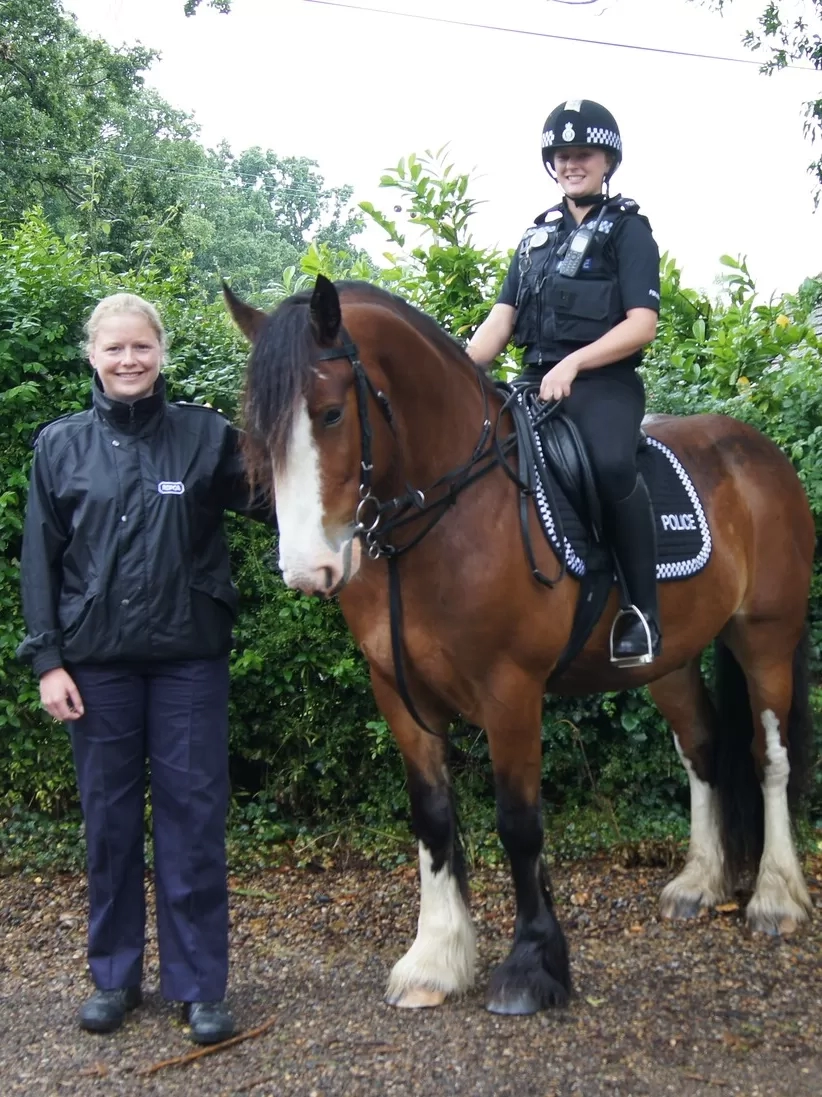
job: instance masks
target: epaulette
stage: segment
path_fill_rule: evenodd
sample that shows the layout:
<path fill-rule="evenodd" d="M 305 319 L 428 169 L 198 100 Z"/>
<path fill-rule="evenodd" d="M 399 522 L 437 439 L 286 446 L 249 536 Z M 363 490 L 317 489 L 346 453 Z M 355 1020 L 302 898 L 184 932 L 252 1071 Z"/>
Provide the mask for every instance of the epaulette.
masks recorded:
<path fill-rule="evenodd" d="M 563 204 L 559 203 L 541 213 L 534 218 L 533 224 L 538 227 L 544 225 L 546 221 L 554 222 L 562 220 L 563 214 Z"/>
<path fill-rule="evenodd" d="M 607 208 L 616 209 L 625 213 L 638 213 L 640 206 L 634 199 L 624 197 L 619 194 L 607 200 L 606 205 Z"/>
<path fill-rule="evenodd" d="M 179 400 L 177 401 L 173 401 L 173 404 L 189 408 L 194 408 L 218 414 L 225 418 L 227 417 L 225 412 L 222 409 L 213 407 L 210 403 L 199 403 Z"/>
<path fill-rule="evenodd" d="M 67 412 L 62 415 L 41 424 L 36 428 L 31 437 L 30 442 L 31 447 L 34 448 L 40 435 L 49 427 L 56 423 L 73 416 L 77 412 Z"/>
<path fill-rule="evenodd" d="M 646 215 L 639 213 L 640 207 L 636 201 L 630 198 L 626 198 L 619 194 L 608 200 L 607 208 L 615 213 L 621 213 L 633 215 L 638 215 L 639 219 L 646 224 L 649 230 L 652 231 L 652 227 L 649 220 Z"/>

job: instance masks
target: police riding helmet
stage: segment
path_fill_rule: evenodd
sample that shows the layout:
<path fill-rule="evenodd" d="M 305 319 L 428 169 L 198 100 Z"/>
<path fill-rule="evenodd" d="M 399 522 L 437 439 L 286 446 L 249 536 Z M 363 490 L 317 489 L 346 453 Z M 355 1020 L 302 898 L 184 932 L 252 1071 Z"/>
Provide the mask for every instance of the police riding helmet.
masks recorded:
<path fill-rule="evenodd" d="M 568 100 L 560 104 L 550 113 L 543 126 L 542 139 L 542 156 L 544 165 L 552 178 L 556 178 L 553 169 L 555 151 L 559 148 L 578 147 L 601 148 L 612 155 L 612 163 L 605 177 L 607 184 L 622 160 L 622 142 L 618 126 L 613 116 L 605 107 L 591 100 Z"/>

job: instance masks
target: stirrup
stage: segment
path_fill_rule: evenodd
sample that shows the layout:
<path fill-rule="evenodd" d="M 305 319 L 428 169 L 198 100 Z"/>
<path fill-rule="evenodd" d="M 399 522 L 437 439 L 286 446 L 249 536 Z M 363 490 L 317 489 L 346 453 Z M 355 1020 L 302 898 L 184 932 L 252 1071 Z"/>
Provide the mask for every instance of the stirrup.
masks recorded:
<path fill-rule="evenodd" d="M 645 616 L 637 606 L 632 605 L 620 609 L 614 619 L 610 633 L 610 660 L 612 665 L 622 668 L 629 668 L 647 665 L 654 661 L 653 640 L 649 624 Z M 615 634 L 619 622 L 626 617 L 634 617 L 640 621 L 644 630 L 647 646 L 646 652 L 640 655 L 620 656 L 615 656 L 614 650 Z"/>

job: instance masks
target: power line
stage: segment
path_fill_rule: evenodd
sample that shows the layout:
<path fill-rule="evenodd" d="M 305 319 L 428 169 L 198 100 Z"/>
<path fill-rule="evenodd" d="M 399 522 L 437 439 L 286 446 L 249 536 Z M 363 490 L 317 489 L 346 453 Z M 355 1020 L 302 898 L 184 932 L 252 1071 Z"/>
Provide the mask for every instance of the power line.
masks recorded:
<path fill-rule="evenodd" d="M 375 14 L 386 15 L 455 26 L 493 31 L 503 33 L 569 42 L 699 59 L 751 65 L 761 68 L 763 63 L 754 59 L 714 55 L 656 47 L 554 34 L 546 32 L 464 21 L 409 12 L 391 10 L 346 3 L 341 0 L 302 0 L 307 3 Z M 819 72 L 812 66 L 786 65 L 785 68 L 812 72 Z"/>
<path fill-rule="evenodd" d="M 101 148 L 95 153 L 79 153 L 70 155 L 68 162 L 70 166 L 91 168 L 96 167 L 103 169 L 105 158 L 112 158 L 121 161 L 125 169 L 129 170 L 128 160 L 133 168 L 140 164 L 156 165 L 163 170 L 164 174 L 181 178 L 224 182 L 229 185 L 236 185 L 238 180 L 250 182 L 261 177 L 259 172 L 204 167 L 201 171 L 194 171 L 179 167 L 160 158 L 143 156 L 112 149 Z M 6 142 L 3 147 L 40 156 L 45 152 L 63 155 L 63 151 L 47 146 L 33 147 L 20 142 Z M 320 198 L 324 195 L 319 191 L 284 185 L 278 185 L 276 189 L 278 194 L 307 198 Z M 330 188 L 330 196 L 337 197 L 333 192 L 342 188 Z"/>

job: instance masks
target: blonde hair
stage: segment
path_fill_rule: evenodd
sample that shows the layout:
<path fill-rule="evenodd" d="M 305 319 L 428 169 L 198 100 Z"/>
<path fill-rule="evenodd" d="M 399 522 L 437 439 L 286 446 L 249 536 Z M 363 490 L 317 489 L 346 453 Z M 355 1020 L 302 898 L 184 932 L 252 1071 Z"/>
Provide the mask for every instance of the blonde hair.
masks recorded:
<path fill-rule="evenodd" d="M 96 306 L 87 321 L 84 328 L 87 340 L 85 349 L 87 354 L 91 353 L 100 325 L 105 320 L 113 316 L 128 313 L 139 315 L 145 318 L 154 330 L 164 355 L 166 348 L 166 334 L 157 309 L 149 302 L 137 295 L 128 293 L 116 293 L 101 300 Z"/>

